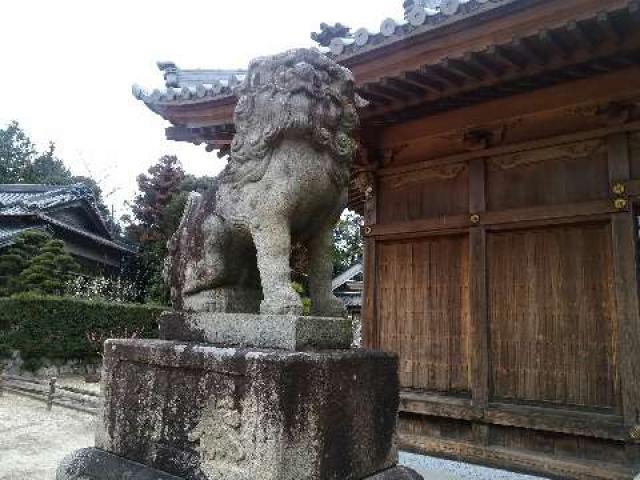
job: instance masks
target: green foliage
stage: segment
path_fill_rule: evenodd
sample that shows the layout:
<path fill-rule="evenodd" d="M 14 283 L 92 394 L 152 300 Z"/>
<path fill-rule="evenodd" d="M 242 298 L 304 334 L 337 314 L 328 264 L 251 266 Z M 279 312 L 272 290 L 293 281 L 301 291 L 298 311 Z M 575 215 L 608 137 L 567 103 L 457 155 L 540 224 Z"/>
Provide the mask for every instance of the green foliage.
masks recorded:
<path fill-rule="evenodd" d="M 45 294 L 61 295 L 64 291 L 67 284 L 73 277 L 73 272 L 78 272 L 80 267 L 64 249 L 64 243 L 60 240 L 48 240 L 42 247 L 37 255 L 32 259 L 27 268 L 22 271 L 18 278 L 18 282 L 22 290 Z"/>
<path fill-rule="evenodd" d="M 12 122 L 4 129 L 0 129 L 0 183 L 31 183 L 64 184 L 71 183 L 72 175 L 61 160 L 55 156 L 55 145 L 51 142 L 46 152 L 39 153 L 30 138 L 21 128 L 17 122 Z"/>
<path fill-rule="evenodd" d="M 22 290 L 22 286 L 19 280 L 20 274 L 29 266 L 32 259 L 40 253 L 40 249 L 52 238 L 47 234 L 40 230 L 29 230 L 18 235 L 13 245 L 7 248 L 0 256 L 0 296 L 7 296 Z"/>
<path fill-rule="evenodd" d="M 74 359 L 82 360 L 95 359 L 101 354 L 102 340 L 108 338 L 128 338 L 134 336 L 144 338 L 152 338 L 157 336 L 157 320 L 163 308 L 134 304 L 123 304 L 82 300 L 63 297 L 39 296 L 32 294 L 22 294 L 7 298 L 0 298 L 0 354 L 6 355 L 13 350 L 19 350 L 23 359 L 31 361 L 42 358 L 64 361 Z"/>
<path fill-rule="evenodd" d="M 303 315 L 310 315 L 311 309 L 311 301 L 307 294 L 304 286 L 300 283 L 295 281 L 291 283 L 292 287 L 300 297 L 302 302 L 303 308 Z"/>
<path fill-rule="evenodd" d="M 333 256 L 334 275 L 337 275 L 345 271 L 362 258 L 363 250 L 363 242 L 361 230 L 362 224 L 362 217 L 356 213 L 345 209 L 333 232 L 334 241 L 332 258 Z"/>

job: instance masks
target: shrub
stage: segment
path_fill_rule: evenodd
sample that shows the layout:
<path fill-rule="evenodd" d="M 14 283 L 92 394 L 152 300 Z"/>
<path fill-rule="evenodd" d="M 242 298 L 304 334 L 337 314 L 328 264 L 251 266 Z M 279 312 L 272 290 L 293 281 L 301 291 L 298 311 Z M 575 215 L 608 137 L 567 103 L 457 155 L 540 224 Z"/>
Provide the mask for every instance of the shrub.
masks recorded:
<path fill-rule="evenodd" d="M 32 259 L 28 267 L 20 273 L 18 280 L 24 291 L 30 291 L 42 294 L 50 294 L 61 295 L 64 291 L 66 283 L 73 278 L 72 271 L 79 271 L 79 266 L 65 250 L 64 243 L 60 240 L 52 240 L 46 242 L 40 250 L 39 254 Z"/>
<path fill-rule="evenodd" d="M 28 230 L 18 235 L 13 245 L 9 247 L 0 254 L 0 296 L 8 296 L 22 290 L 18 280 L 20 273 L 28 267 L 32 259 L 40 253 L 40 249 L 52 238 L 46 233 L 39 230 Z"/>
<path fill-rule="evenodd" d="M 66 297 L 40 296 L 32 294 L 21 294 L 16 296 L 0 299 L 0 354 L 7 354 L 13 350 L 19 350 L 24 360 L 44 358 L 61 361 L 72 360 L 92 360 L 101 356 L 102 342 L 97 343 L 94 339 L 131 337 L 152 338 L 157 336 L 157 319 L 163 309 L 159 307 L 135 304 L 123 304 L 75 299 Z"/>

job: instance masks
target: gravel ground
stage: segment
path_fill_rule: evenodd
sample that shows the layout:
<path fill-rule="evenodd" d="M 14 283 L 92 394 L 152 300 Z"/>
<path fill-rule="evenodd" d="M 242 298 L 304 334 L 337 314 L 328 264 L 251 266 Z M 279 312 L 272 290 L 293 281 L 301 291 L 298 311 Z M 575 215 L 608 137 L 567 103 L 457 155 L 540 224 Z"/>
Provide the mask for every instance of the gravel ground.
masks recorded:
<path fill-rule="evenodd" d="M 54 406 L 51 412 L 46 411 L 46 403 L 7 392 L 0 400 L 0 480 L 53 480 L 58 463 L 67 454 L 76 449 L 93 445 L 93 438 L 95 418 L 88 414 Z M 424 475 L 425 480 L 541 480 L 540 478 L 451 461 L 402 452 L 399 457 L 401 463 L 415 469 Z M 84 388 L 86 386 L 71 381 L 67 384 Z"/>
<path fill-rule="evenodd" d="M 67 454 L 76 449 L 93 445 L 94 419 L 91 415 L 55 406 L 49 413 L 44 402 L 6 392 L 0 399 L 0 480 L 53 480 L 58 463 Z"/>
<path fill-rule="evenodd" d="M 400 463 L 414 469 L 423 475 L 426 480 L 546 480 L 542 477 L 537 477 L 526 475 L 459 462 L 409 453 L 405 452 L 400 452 Z"/>

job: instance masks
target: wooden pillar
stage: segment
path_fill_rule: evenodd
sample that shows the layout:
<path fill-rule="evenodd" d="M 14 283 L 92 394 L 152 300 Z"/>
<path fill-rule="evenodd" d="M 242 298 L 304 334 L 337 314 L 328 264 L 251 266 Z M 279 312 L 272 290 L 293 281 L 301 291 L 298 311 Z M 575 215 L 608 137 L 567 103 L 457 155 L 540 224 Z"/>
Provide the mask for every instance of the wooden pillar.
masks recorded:
<path fill-rule="evenodd" d="M 487 407 L 489 398 L 489 376 L 487 304 L 486 230 L 480 223 L 482 215 L 486 210 L 486 177 L 485 172 L 486 166 L 484 157 L 470 160 L 469 169 L 469 207 L 471 226 L 469 234 L 470 310 L 470 337 L 471 347 L 470 351 L 472 406 L 483 409 Z M 474 438 L 476 442 L 484 445 L 488 444 L 488 425 L 481 423 L 473 423 Z"/>
<path fill-rule="evenodd" d="M 638 350 L 640 343 L 640 319 L 638 299 L 638 287 L 636 275 L 636 228 L 631 206 L 620 201 L 626 200 L 618 185 L 630 179 L 629 147 L 627 134 L 621 133 L 607 137 L 609 177 L 612 194 L 619 201 L 616 205 L 620 212 L 611 215 L 611 226 L 614 272 L 614 287 L 616 302 L 616 315 L 618 327 L 618 364 L 622 403 L 622 412 L 625 425 L 631 428 L 640 423 L 640 354 Z"/>

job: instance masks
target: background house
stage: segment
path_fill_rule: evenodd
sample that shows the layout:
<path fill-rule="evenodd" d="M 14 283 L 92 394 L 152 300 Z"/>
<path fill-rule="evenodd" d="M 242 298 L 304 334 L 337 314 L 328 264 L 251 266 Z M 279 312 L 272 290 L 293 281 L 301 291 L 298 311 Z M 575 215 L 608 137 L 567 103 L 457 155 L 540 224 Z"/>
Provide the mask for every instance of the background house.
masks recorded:
<path fill-rule="evenodd" d="M 344 272 L 336 276 L 332 281 L 332 290 L 335 296 L 339 298 L 344 304 L 350 318 L 359 322 L 361 313 L 362 301 L 363 279 L 363 266 L 360 260 Z"/>
<path fill-rule="evenodd" d="M 14 243 L 17 236 L 24 231 L 35 229 L 46 230 L 54 237 L 63 241 L 68 252 L 91 273 L 109 275 L 118 273 L 124 259 L 134 254 L 134 250 L 115 241 L 103 217 L 96 207 L 92 191 L 83 184 L 56 186 L 46 185 L 0 184 L 0 252 Z"/>

